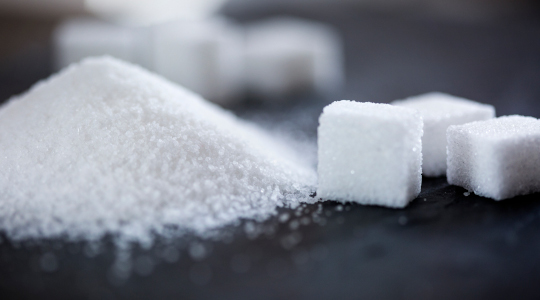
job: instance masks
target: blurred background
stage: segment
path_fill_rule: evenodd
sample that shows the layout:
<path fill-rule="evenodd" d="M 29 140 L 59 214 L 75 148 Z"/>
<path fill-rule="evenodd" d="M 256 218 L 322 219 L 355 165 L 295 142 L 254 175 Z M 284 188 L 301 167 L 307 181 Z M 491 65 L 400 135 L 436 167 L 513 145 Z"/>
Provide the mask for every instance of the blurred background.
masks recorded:
<path fill-rule="evenodd" d="M 540 108 L 531 105 L 540 96 L 540 47 L 539 2 L 531 0 L 274 0 L 220 0 L 194 1 L 58 0 L 0 0 L 0 101 L 4 101 L 14 94 L 21 93 L 38 80 L 46 77 L 68 63 L 58 64 L 58 55 L 65 57 L 78 51 L 67 49 L 68 54 L 59 54 L 62 42 L 54 39 L 65 20 L 79 17 L 105 20 L 100 22 L 133 28 L 153 28 L 176 21 L 183 28 L 182 22 L 202 21 L 225 17 L 242 35 L 261 20 L 283 15 L 314 21 L 336 31 L 338 50 L 344 55 L 333 63 L 339 67 L 326 67 L 322 73 L 343 73 L 317 79 L 324 82 L 336 81 L 331 87 L 317 89 L 312 78 L 311 87 L 300 92 L 279 82 L 265 86 L 238 78 L 236 83 L 224 83 L 218 78 L 208 79 L 209 75 L 195 82 L 186 84 L 182 74 L 174 74 L 180 67 L 163 70 L 146 65 L 144 59 L 135 62 L 196 90 L 211 100 L 226 105 L 245 103 L 246 98 L 267 104 L 277 101 L 281 105 L 294 101 L 307 91 L 324 103 L 339 99 L 353 99 L 361 101 L 385 102 L 435 90 L 448 93 L 478 101 L 496 104 L 499 115 L 516 113 L 540 116 Z M 260 73 L 292 74 L 285 69 L 268 71 L 268 67 L 245 63 L 245 59 L 234 71 L 244 67 L 244 74 L 258 74 L 263 83 L 272 82 L 271 76 Z M 206 86 L 224 85 L 235 91 L 205 91 L 196 85 Z M 283 39 L 270 36 L 259 48 L 278 43 L 288 43 Z M 70 37 L 68 32 L 59 38 L 69 41 L 88 34 L 78 34 L 76 28 Z M 115 39 L 112 28 L 103 28 L 102 32 L 109 33 L 111 39 Z M 92 48 L 81 41 L 74 41 L 81 47 Z M 168 26 L 170 32 L 178 32 L 174 26 Z M 228 70 L 222 77 L 233 78 Z M 216 75 L 216 69 L 209 69 L 207 73 Z M 180 35 L 176 39 L 190 39 Z M 310 72 L 304 64 L 304 72 Z M 267 98 L 271 101 L 258 101 Z"/>
<path fill-rule="evenodd" d="M 333 101 L 344 99 L 385 103 L 428 92 L 437 91 L 495 105 L 498 115 L 519 114 L 540 118 L 540 2 L 536 0 L 155 0 L 0 0 L 0 103 L 28 89 L 31 85 L 84 56 L 107 53 L 131 61 L 195 90 L 210 100 L 230 109 L 241 116 L 269 127 L 308 136 L 315 146 L 317 121 L 323 107 Z M 276 219 L 269 220 L 277 229 L 274 237 L 252 240 L 245 237 L 242 225 L 234 227 L 235 240 L 229 244 L 206 243 L 212 253 L 204 263 L 193 262 L 184 251 L 178 263 L 158 266 L 151 276 L 135 276 L 124 286 L 115 286 L 106 276 L 115 253 L 110 248 L 93 260 L 56 241 L 47 246 L 21 249 L 6 242 L 0 246 L 0 294 L 5 290 L 17 298 L 80 298 L 83 294 L 90 299 L 192 297 L 223 299 L 373 298 L 438 299 L 505 298 L 538 299 L 540 211 L 536 195 L 500 203 L 474 196 L 465 197 L 461 188 L 449 186 L 444 178 L 424 179 L 422 195 L 405 210 L 393 210 L 348 204 L 344 208 L 332 202 L 325 202 L 322 208 L 329 221 L 325 228 L 311 224 L 295 231 L 303 237 L 295 249 L 284 249 L 280 243 L 292 232 Z M 56 273 L 44 274 L 31 268 L 44 249 L 57 249 L 61 266 Z M 249 263 L 243 273 L 231 271 L 229 260 L 244 266 Z M 195 270 L 196 281 L 188 270 Z M 156 248 L 142 254 L 157 252 Z"/>

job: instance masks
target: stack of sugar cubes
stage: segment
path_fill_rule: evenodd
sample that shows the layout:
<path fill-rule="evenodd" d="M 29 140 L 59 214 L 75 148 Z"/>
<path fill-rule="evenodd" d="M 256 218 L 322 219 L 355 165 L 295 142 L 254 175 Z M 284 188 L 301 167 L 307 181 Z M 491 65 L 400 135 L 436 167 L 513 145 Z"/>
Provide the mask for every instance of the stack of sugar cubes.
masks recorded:
<path fill-rule="evenodd" d="M 86 18 L 70 19 L 60 24 L 54 34 L 55 65 L 58 70 L 89 56 L 109 55 L 138 64 L 198 93 L 205 98 L 222 105 L 231 105 L 243 98 L 244 92 L 248 91 L 258 99 L 277 101 L 291 98 L 286 96 L 302 93 L 322 93 L 327 94 L 337 91 L 343 82 L 343 62 L 341 41 L 337 32 L 327 25 L 295 18 L 282 18 L 278 17 L 251 24 L 244 28 L 225 18 L 216 16 L 195 20 L 177 20 L 136 27 L 117 24 L 98 19 Z"/>
<path fill-rule="evenodd" d="M 403 207 L 419 195 L 421 183 L 421 174 L 428 176 L 440 176 L 446 174 L 450 184 L 459 185 L 479 195 L 499 200 L 540 191 L 540 121 L 532 117 L 514 116 L 495 118 L 495 110 L 492 106 L 440 93 L 431 93 L 394 102 L 393 105 L 342 101 L 335 102 L 325 107 L 319 121 L 318 136 L 319 182 L 317 196 L 325 200 L 352 201 L 364 204 L 372 204 L 398 208 Z"/>

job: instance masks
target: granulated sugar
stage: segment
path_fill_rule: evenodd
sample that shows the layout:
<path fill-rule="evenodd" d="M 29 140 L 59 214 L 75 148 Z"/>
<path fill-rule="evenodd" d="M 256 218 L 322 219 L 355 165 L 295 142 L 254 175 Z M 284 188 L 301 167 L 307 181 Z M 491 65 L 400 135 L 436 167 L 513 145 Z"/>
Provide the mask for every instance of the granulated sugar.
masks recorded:
<path fill-rule="evenodd" d="M 208 231 L 245 218 L 262 219 L 274 214 L 278 206 L 296 206 L 302 201 L 308 201 L 316 180 L 316 173 L 310 162 L 304 161 L 295 151 L 257 127 L 240 119 L 190 92 L 136 66 L 107 57 L 88 59 L 34 86 L 29 92 L 13 99 L 0 110 L 0 229 L 13 239 L 59 237 L 92 240 L 111 234 L 123 240 L 150 242 L 154 233 L 165 235 L 171 230 L 194 232 L 203 236 Z"/>

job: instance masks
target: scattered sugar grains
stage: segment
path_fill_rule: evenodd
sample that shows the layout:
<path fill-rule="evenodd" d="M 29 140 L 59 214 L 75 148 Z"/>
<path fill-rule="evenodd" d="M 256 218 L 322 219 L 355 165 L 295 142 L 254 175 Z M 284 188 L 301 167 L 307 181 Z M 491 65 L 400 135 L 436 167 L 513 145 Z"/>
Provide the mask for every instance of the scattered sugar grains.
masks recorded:
<path fill-rule="evenodd" d="M 210 230 L 246 218 L 262 219 L 274 213 L 276 206 L 298 205 L 300 201 L 309 201 L 317 175 L 309 162 L 305 162 L 290 148 L 261 130 L 184 89 L 138 67 L 109 57 L 87 59 L 36 85 L 28 92 L 13 99 L 0 110 L 0 229 L 14 239 L 63 236 L 74 239 L 98 239 L 106 234 L 112 234 L 123 240 L 151 242 L 153 232 L 165 234 L 170 227 L 203 235 Z"/>

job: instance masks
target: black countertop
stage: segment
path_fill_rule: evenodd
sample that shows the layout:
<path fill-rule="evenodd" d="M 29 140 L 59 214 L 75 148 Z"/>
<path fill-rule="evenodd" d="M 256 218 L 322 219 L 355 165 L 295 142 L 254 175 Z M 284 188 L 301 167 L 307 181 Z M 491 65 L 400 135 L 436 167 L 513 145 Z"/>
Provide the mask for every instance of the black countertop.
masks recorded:
<path fill-rule="evenodd" d="M 464 189 L 448 185 L 444 178 L 423 178 L 422 193 L 407 208 L 400 210 L 331 202 L 306 206 L 299 217 L 290 210 L 291 219 L 282 223 L 277 216 L 261 224 L 247 222 L 222 229 L 231 237 L 223 241 L 202 240 L 189 236 L 170 241 L 160 240 L 150 249 L 135 248 L 132 253 L 134 272 L 127 280 L 120 280 L 112 275 L 117 253 L 107 238 L 98 247 L 60 240 L 13 242 L 2 236 L 0 246 L 0 299 L 79 299 L 162 299 L 166 298 L 243 299 L 431 298 L 443 299 L 484 298 L 540 298 L 540 196 L 536 194 L 497 202 L 471 194 L 467 196 Z M 233 109 L 239 114 L 254 119 L 263 116 L 266 124 L 289 124 L 315 139 L 317 119 L 323 107 L 334 100 L 353 99 L 361 101 L 384 102 L 436 90 L 496 105 L 497 115 L 520 114 L 540 117 L 540 20 L 533 17 L 476 22 L 443 21 L 426 17 L 421 18 L 387 13 L 330 7 L 324 9 L 269 7 L 255 11 L 227 10 L 228 14 L 243 22 L 279 13 L 284 13 L 330 22 L 343 33 L 346 48 L 347 84 L 341 94 L 331 98 L 311 97 L 293 100 L 287 105 L 266 107 L 249 102 Z M 32 44 L 0 61 L 0 95 L 3 100 L 28 88 L 31 83 L 50 74 L 49 60 L 50 48 L 46 41 Z M 301 221 L 319 209 L 323 222 Z"/>

